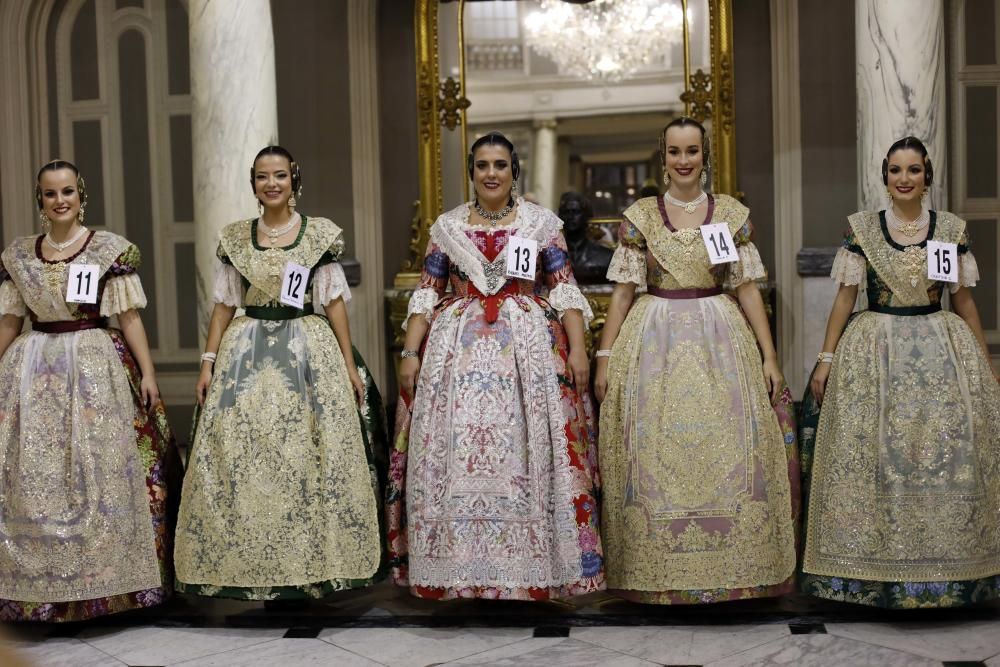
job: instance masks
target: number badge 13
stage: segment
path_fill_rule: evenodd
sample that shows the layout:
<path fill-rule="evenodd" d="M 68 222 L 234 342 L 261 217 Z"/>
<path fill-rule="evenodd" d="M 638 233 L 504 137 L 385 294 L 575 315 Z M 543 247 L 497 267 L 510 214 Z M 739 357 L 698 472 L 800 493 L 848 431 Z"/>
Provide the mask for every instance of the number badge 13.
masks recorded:
<path fill-rule="evenodd" d="M 942 281 L 954 283 L 958 282 L 958 261 L 957 244 L 927 240 L 928 279 L 936 281 Z"/>
<path fill-rule="evenodd" d="M 535 276 L 538 244 L 535 240 L 523 237 L 511 235 L 507 245 L 506 276 L 523 279 L 534 280 Z"/>
<path fill-rule="evenodd" d="M 100 266 L 93 264 L 80 264 L 74 263 L 69 265 L 66 295 L 66 301 L 70 303 L 77 303 L 96 304 L 100 277 Z"/>
<path fill-rule="evenodd" d="M 309 273 L 309 269 L 293 262 L 288 262 L 285 266 L 283 274 L 282 284 L 280 298 L 280 303 L 300 309 L 304 308 L 304 302 Z"/>

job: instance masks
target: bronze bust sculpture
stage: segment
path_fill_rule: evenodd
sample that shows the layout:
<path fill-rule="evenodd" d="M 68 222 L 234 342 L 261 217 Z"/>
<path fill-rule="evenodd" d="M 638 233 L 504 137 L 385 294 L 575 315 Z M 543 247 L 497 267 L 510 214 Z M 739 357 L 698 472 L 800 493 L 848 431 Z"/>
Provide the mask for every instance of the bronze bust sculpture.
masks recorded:
<path fill-rule="evenodd" d="M 592 206 L 587 198 L 579 193 L 570 191 L 562 194 L 559 204 L 558 215 L 564 224 L 564 232 L 574 273 L 578 283 L 589 284 L 606 282 L 606 275 L 614 250 L 601 245 L 590 238 L 588 234 L 588 222 L 593 216 Z"/>

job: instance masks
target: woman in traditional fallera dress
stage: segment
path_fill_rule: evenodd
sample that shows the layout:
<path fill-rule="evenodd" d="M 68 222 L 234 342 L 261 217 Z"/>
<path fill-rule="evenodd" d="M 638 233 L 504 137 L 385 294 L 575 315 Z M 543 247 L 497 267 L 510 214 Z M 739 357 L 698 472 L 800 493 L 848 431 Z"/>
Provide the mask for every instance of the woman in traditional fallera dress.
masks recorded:
<path fill-rule="evenodd" d="M 380 507 L 387 462 L 382 402 L 362 359 L 352 348 L 346 306 L 351 294 L 338 259 L 345 248 L 341 229 L 327 219 L 301 215 L 294 210 L 301 192 L 301 173 L 286 149 L 272 145 L 260 151 L 251 168 L 251 184 L 262 209 L 261 217 L 229 224 L 221 232 L 215 302 L 196 394 L 201 408 L 187 470 L 178 526 L 176 554 L 179 591 L 198 595 L 261 600 L 309 600 L 340 590 L 368 585 L 380 576 L 383 564 Z M 309 272 L 301 285 L 293 277 L 283 283 L 286 268 L 298 265 Z M 296 293 L 305 300 L 301 307 L 287 300 Z M 245 314 L 234 318 L 236 308 L 245 308 Z"/>
<path fill-rule="evenodd" d="M 394 578 L 417 596 L 436 599 L 465 597 L 542 600 L 592 592 L 603 588 L 603 568 L 596 499 L 598 486 L 593 409 L 587 391 L 589 371 L 583 330 L 593 313 L 575 283 L 557 215 L 514 196 L 520 166 L 512 143 L 495 131 L 475 141 L 467 163 L 476 199 L 440 216 L 431 228 L 421 282 L 410 301 L 400 378 L 402 391 L 392 454 L 388 502 L 390 555 Z M 534 271 L 526 278 L 508 277 L 507 249 L 537 245 Z"/>
<path fill-rule="evenodd" d="M 764 307 L 755 281 L 766 274 L 752 239 L 748 209 L 729 196 L 706 194 L 708 154 L 705 130 L 698 122 L 682 117 L 670 123 L 661 138 L 667 194 L 640 199 L 626 211 L 608 278 L 616 283 L 597 356 L 595 391 L 602 402 L 599 451 L 603 488 L 602 519 L 609 591 L 632 601 L 662 604 L 713 602 L 778 595 L 792 590 L 796 555 L 795 537 L 798 502 L 798 471 L 792 403 L 778 366 Z M 699 226 L 724 223 L 735 245 L 734 262 L 712 264 Z M 715 235 L 716 245 L 729 247 L 726 237 Z M 647 286 L 648 293 L 634 299 L 639 286 Z M 736 300 L 722 292 L 734 288 Z"/>
<path fill-rule="evenodd" d="M 1000 391 L 994 377 L 978 313 L 969 288 L 979 280 L 964 221 L 950 213 L 925 209 L 921 202 L 934 176 L 925 145 L 909 136 L 891 145 L 883 164 L 883 179 L 892 203 L 884 210 L 851 214 L 845 240 L 835 259 L 831 277 L 840 284 L 805 404 L 802 436 L 807 472 L 811 472 L 802 590 L 823 598 L 891 608 L 950 607 L 997 598 L 1000 587 Z M 950 269 L 939 253 L 950 250 L 954 281 L 930 280 L 928 267 Z M 867 291 L 867 308 L 848 320 L 862 286 Z M 944 288 L 948 289 L 954 313 L 940 309 Z"/>
<path fill-rule="evenodd" d="M 3 253 L 0 262 L 0 527 L 0 621 L 77 621 L 112 613 L 157 605 L 167 599 L 173 588 L 172 543 L 180 463 L 159 395 L 145 332 L 137 310 L 147 304 L 137 272 L 141 260 L 138 249 L 118 234 L 85 229 L 86 183 L 73 164 L 54 160 L 38 173 L 36 197 L 43 224 L 52 227 L 46 234 L 17 238 Z M 32 330 L 19 336 L 24 316 L 31 318 Z M 107 328 L 111 316 L 117 316 L 120 330 Z"/>

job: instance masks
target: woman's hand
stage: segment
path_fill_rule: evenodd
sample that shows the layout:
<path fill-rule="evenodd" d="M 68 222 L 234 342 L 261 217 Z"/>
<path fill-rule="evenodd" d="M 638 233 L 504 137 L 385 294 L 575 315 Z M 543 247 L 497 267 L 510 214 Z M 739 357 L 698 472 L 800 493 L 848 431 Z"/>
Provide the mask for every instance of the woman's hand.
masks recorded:
<path fill-rule="evenodd" d="M 399 373 L 400 387 L 401 391 L 412 400 L 414 398 L 417 379 L 420 367 L 420 357 L 407 357 L 402 360 Z"/>
<path fill-rule="evenodd" d="M 597 357 L 594 386 L 595 397 L 600 404 L 605 400 L 606 396 L 608 382 L 607 371 L 609 361 L 607 357 Z"/>
<path fill-rule="evenodd" d="M 575 384 L 577 391 L 582 394 L 589 386 L 589 372 L 590 374 L 589 361 L 585 351 L 581 348 L 575 348 L 570 350 L 567 366 L 567 372 L 570 382 Z"/>
<path fill-rule="evenodd" d="M 765 359 L 763 363 L 763 371 L 765 382 L 769 392 L 772 404 L 776 403 L 780 394 L 784 381 L 784 379 L 776 359 Z"/>
<path fill-rule="evenodd" d="M 352 365 L 348 369 L 348 375 L 355 393 L 357 402 L 359 407 L 364 403 L 365 386 L 361 378 L 356 366 Z"/>
<path fill-rule="evenodd" d="M 814 370 L 810 386 L 818 404 L 822 404 L 824 398 L 827 381 L 832 368 L 832 363 L 828 362 L 819 362 Z"/>
<path fill-rule="evenodd" d="M 207 362 L 203 362 L 196 387 L 196 396 L 199 406 L 203 406 L 206 398 L 208 389 L 210 385 L 213 375 L 213 364 Z"/>
<path fill-rule="evenodd" d="M 156 381 L 155 376 L 151 374 L 142 377 L 140 388 L 142 398 L 147 409 L 156 405 L 160 400 L 160 395 Z"/>

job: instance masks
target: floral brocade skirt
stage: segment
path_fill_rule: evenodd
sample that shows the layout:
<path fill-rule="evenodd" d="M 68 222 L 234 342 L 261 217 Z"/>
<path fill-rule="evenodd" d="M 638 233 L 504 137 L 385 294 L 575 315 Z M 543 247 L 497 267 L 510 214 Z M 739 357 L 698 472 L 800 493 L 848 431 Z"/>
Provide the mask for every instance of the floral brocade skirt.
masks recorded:
<path fill-rule="evenodd" d="M 601 410 L 600 462 L 604 487 L 602 522 L 607 558 L 608 586 L 611 593 L 631 601 L 658 604 L 694 604 L 783 595 L 793 590 L 799 503 L 799 473 L 792 399 L 785 386 L 775 406 L 770 403 L 755 338 L 734 299 L 723 295 L 699 299 L 667 299 L 645 294 L 636 301 L 624 323 L 609 360 L 608 393 Z"/>
<path fill-rule="evenodd" d="M 557 315 L 543 301 L 520 297 L 503 301 L 497 321 L 489 322 L 479 300 L 455 299 L 438 310 L 427 339 L 415 399 L 400 396 L 387 502 L 390 562 L 395 582 L 419 597 L 433 599 L 470 598 L 546 600 L 588 593 L 604 589 L 603 555 L 599 531 L 595 420 L 589 395 L 578 393 L 567 377 L 568 342 Z"/>
<path fill-rule="evenodd" d="M 803 399 L 800 428 L 807 521 L 807 552 L 800 581 L 800 591 L 820 598 L 886 608 L 956 607 L 1000 598 L 1000 548 L 996 508 L 1000 500 L 1000 391 L 969 327 L 949 311 L 917 316 L 897 316 L 864 311 L 852 317 L 839 343 L 821 411 L 809 387 Z"/>
<path fill-rule="evenodd" d="M 328 321 L 316 314 L 290 320 L 258 320 L 247 317 L 235 318 L 225 333 L 204 407 L 197 416 L 178 523 L 176 553 L 178 593 L 251 600 L 319 599 L 335 591 L 367 586 L 384 575 L 380 502 L 387 464 L 384 410 L 373 380 L 356 349 L 353 357 L 365 387 L 365 399 L 359 409 L 338 344 Z"/>
<path fill-rule="evenodd" d="M 5 502 L 1 511 L 6 548 L 0 556 L 6 575 L 0 591 L 0 621 L 70 622 L 159 605 L 173 593 L 173 536 L 183 470 L 162 402 L 147 410 L 140 392 L 140 370 L 119 330 L 95 330 L 63 334 L 27 333 L 13 343 L 0 362 L 0 449 L 8 470 L 0 483 Z M 59 582 L 63 599 L 9 599 L 8 582 L 40 587 L 46 578 Z M 86 594 L 103 576 L 109 581 L 101 587 L 124 591 L 90 597 Z M 129 591 L 129 582 L 139 576 L 150 583 L 139 589 Z M 118 552 L 133 540 L 142 556 Z M 116 526 L 141 537 L 120 539 Z M 38 411 L 44 412 L 52 427 L 38 423 Z M 115 519 L 101 518 L 113 508 Z M 31 531 L 18 530 L 25 522 L 32 526 Z"/>

